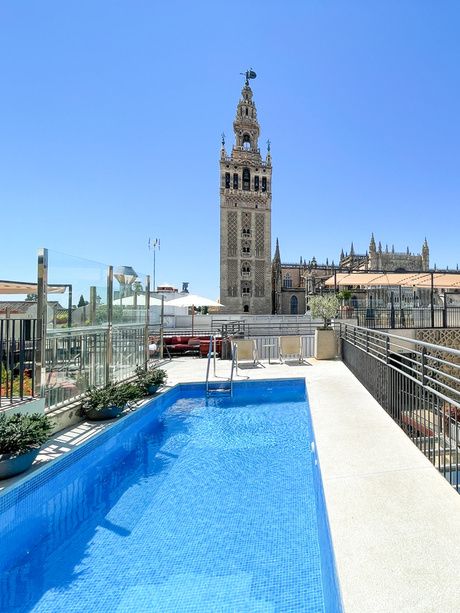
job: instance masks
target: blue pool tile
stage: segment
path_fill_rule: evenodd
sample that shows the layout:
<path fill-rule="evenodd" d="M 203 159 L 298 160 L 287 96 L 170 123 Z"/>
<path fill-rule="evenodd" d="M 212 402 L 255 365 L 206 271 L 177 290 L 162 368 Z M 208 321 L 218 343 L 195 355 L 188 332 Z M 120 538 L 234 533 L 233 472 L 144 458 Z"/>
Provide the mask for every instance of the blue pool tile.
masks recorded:
<path fill-rule="evenodd" d="M 310 448 L 313 435 L 303 379 L 279 382 L 263 382 L 253 387 L 245 382 L 236 401 L 203 399 L 203 385 L 181 386 L 115 424 L 59 466 L 59 462 L 3 499 L 0 529 L 4 551 L 0 606 L 1 611 L 105 611 L 133 611 L 223 611 L 341 611 L 318 468 Z M 266 394 L 265 404 L 253 401 Z"/>

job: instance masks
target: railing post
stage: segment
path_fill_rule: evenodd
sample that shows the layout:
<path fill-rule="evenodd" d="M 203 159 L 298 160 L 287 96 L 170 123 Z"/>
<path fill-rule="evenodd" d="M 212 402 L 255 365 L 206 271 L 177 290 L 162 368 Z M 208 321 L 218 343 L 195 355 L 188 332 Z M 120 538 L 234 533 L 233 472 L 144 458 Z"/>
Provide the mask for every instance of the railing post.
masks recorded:
<path fill-rule="evenodd" d="M 445 294 L 444 295 L 443 316 L 443 328 L 447 328 L 447 300 Z"/>
<path fill-rule="evenodd" d="M 145 326 L 144 341 L 145 359 L 145 363 L 146 367 L 150 357 L 149 350 L 149 334 L 150 312 L 150 275 L 147 275 L 146 285 L 145 304 L 146 311 L 145 314 Z"/>
<path fill-rule="evenodd" d="M 422 347 L 421 354 L 421 379 L 422 387 L 425 387 L 426 379 L 426 349 L 423 345 Z"/>
<path fill-rule="evenodd" d="M 159 342 L 160 346 L 160 359 L 163 359 L 164 353 L 164 344 L 163 340 L 164 334 L 164 296 L 162 293 L 161 300 L 160 321 L 160 338 Z"/>
<path fill-rule="evenodd" d="M 389 358 L 390 340 L 388 334 L 385 338 L 385 360 L 388 365 L 389 362 Z"/>
<path fill-rule="evenodd" d="M 434 328 L 434 323 L 435 325 L 434 318 L 434 274 L 435 273 L 431 272 L 431 286 L 430 290 L 431 314 L 431 327 Z"/>
<path fill-rule="evenodd" d="M 365 330 L 366 340 L 366 353 L 369 353 L 369 330 L 367 329 Z"/>
<path fill-rule="evenodd" d="M 113 266 L 109 266 L 107 272 L 107 326 L 108 324 L 107 333 L 107 345 L 105 371 L 105 383 L 110 382 L 112 368 L 113 356 Z"/>
<path fill-rule="evenodd" d="M 90 286 L 90 294 L 89 315 L 90 325 L 94 327 L 96 320 L 96 312 L 97 292 L 97 288 L 94 286 Z"/>
<path fill-rule="evenodd" d="M 43 397 L 45 395 L 46 377 L 46 348 L 47 326 L 47 294 L 48 272 L 48 250 L 42 247 L 38 252 L 37 283 L 37 342 L 34 383 L 35 389 L 35 396 Z"/>

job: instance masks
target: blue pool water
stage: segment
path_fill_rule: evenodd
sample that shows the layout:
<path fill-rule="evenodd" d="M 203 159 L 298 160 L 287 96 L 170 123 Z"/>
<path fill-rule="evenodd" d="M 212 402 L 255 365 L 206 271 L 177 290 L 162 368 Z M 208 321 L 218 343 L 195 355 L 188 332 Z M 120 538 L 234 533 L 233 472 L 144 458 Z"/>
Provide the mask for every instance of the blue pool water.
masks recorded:
<path fill-rule="evenodd" d="M 235 384 L 235 397 L 204 400 L 202 385 L 179 386 L 118 422 L 98 437 L 0 497 L 1 588 L 0 611 L 77 612 L 242 612 L 341 611 L 316 456 L 311 451 L 313 436 L 303 380 Z"/>

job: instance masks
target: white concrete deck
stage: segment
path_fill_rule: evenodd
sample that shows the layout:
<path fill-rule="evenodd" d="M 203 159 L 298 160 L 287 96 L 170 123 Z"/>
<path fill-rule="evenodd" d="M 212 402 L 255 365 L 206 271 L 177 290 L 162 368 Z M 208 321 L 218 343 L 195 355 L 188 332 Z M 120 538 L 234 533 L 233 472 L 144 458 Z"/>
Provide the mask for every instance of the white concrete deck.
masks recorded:
<path fill-rule="evenodd" d="M 286 365 L 263 362 L 265 368 L 250 368 L 239 371 L 252 379 L 302 377 L 306 379 L 340 584 L 346 613 L 411 612 L 455 613 L 460 609 L 460 592 L 454 571 L 460 567 L 460 550 L 456 537 L 460 532 L 460 497 L 351 373 L 341 361 L 317 361 L 309 358 L 308 365 Z M 170 384 L 186 381 L 201 381 L 205 379 L 206 360 L 178 358 L 166 365 Z M 229 376 L 230 362 L 218 362 L 216 371 L 218 376 Z"/>

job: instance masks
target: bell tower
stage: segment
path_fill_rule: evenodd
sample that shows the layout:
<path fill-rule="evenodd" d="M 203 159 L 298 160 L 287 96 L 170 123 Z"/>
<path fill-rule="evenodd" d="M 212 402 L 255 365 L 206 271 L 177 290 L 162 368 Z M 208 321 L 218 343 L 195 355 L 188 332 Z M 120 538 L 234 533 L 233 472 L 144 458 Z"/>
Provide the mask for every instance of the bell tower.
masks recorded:
<path fill-rule="evenodd" d="M 222 312 L 237 313 L 270 314 L 272 310 L 271 267 L 271 176 L 272 172 L 270 144 L 268 140 L 266 160 L 262 159 L 258 144 L 260 130 L 252 90 L 248 81 L 256 77 L 256 73 L 249 69 L 246 73 L 245 82 L 237 108 L 233 126 L 235 142 L 230 155 L 226 153 L 224 135 L 222 141 L 220 161 L 220 301 L 225 307 Z"/>

